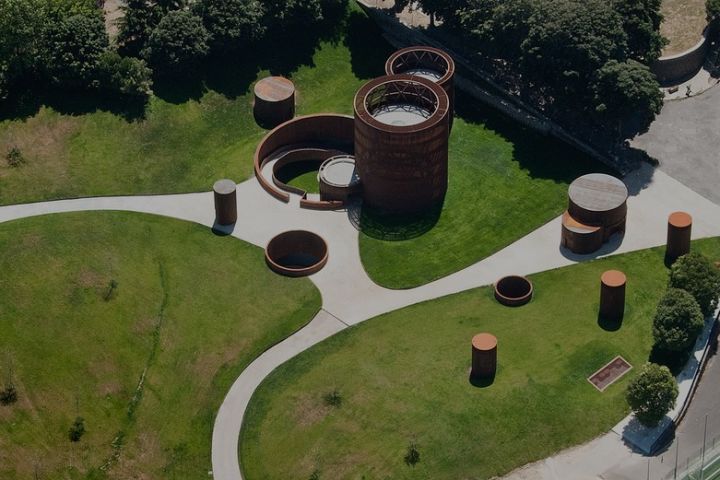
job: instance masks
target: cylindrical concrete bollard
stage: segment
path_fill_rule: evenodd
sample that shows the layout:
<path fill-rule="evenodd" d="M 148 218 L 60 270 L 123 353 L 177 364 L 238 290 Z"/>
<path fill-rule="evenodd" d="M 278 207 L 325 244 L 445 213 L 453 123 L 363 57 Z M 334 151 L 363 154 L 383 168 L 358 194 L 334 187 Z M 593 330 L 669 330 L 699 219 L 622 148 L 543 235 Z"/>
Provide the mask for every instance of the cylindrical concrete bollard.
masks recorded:
<path fill-rule="evenodd" d="M 600 315 L 603 319 L 614 320 L 619 320 L 623 318 L 625 307 L 626 276 L 623 272 L 615 270 L 610 270 L 603 273 L 601 277 L 600 308 Z"/>
<path fill-rule="evenodd" d="M 475 378 L 488 378 L 495 376 L 497 365 L 497 341 L 496 337 L 488 333 L 481 333 L 474 336 L 472 340 L 472 365 L 471 376 Z"/>
<path fill-rule="evenodd" d="M 229 225 L 234 224 L 237 220 L 237 209 L 236 184 L 231 180 L 223 179 L 216 181 L 213 187 L 216 218 L 216 222 L 221 225 Z"/>
<path fill-rule="evenodd" d="M 667 241 L 666 250 L 666 257 L 673 261 L 679 257 L 690 252 L 691 244 L 692 216 L 685 212 L 678 211 L 673 213 L 669 216 L 668 223 Z"/>
<path fill-rule="evenodd" d="M 295 86 L 291 81 L 283 77 L 275 76 L 265 78 L 257 82 L 254 88 L 254 94 L 255 98 L 254 107 L 254 115 L 256 120 L 259 125 L 267 128 L 273 128 L 293 118 L 295 113 Z"/>

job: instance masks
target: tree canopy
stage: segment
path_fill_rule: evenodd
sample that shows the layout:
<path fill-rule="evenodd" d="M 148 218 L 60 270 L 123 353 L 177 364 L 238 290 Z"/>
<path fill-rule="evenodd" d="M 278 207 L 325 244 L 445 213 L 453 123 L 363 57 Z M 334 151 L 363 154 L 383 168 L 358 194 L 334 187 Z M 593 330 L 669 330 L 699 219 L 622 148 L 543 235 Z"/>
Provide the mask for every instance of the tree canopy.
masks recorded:
<path fill-rule="evenodd" d="M 191 12 L 182 10 L 175 10 L 167 13 L 160 21 L 148 38 L 147 44 L 142 53 L 144 57 L 153 68 L 158 70 L 162 73 L 176 72 L 182 69 L 194 65 L 207 55 L 209 48 L 208 44 L 209 36 L 200 18 Z"/>
<path fill-rule="evenodd" d="M 615 60 L 611 60 L 599 69 L 593 84 L 593 91 L 596 111 L 612 118 L 623 118 L 635 114 L 641 114 L 645 123 L 650 123 L 660 111 L 663 105 L 663 94 L 657 87 L 657 80 L 648 67 L 634 60 L 619 62 Z"/>
<path fill-rule="evenodd" d="M 209 35 L 211 47 L 218 51 L 232 50 L 247 46 L 251 42 L 261 37 L 265 30 L 262 20 L 265 12 L 261 3 L 257 0 L 203 0 L 196 5 L 196 12 L 202 19 Z"/>
<path fill-rule="evenodd" d="M 717 301 L 720 294 L 720 271 L 711 263 L 709 259 L 700 253 L 692 252 L 681 257 L 675 262 L 671 268 L 670 277 L 670 286 L 676 288 L 683 289 L 690 293 L 695 299 L 699 305 L 704 315 L 709 315 L 713 313 L 717 305 Z"/>
<path fill-rule="evenodd" d="M 684 290 L 673 288 L 669 288 L 659 303 L 653 322 L 653 336 L 657 347 L 665 351 L 680 352 L 686 351 L 694 344 L 704 325 L 703 315 L 698 304 L 692 296 Z"/>
<path fill-rule="evenodd" d="M 667 367 L 647 362 L 641 369 L 639 374 L 630 384 L 626 393 L 626 399 L 639 421 L 644 425 L 650 427 L 655 427 L 674 406 L 678 395 L 678 388 L 676 380 Z"/>

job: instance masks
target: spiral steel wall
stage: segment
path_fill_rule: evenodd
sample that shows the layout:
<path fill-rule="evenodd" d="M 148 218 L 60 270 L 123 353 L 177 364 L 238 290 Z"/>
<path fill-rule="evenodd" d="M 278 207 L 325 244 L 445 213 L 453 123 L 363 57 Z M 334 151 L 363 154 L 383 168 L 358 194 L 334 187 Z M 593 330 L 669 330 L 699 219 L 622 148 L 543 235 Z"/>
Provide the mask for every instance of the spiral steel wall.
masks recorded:
<path fill-rule="evenodd" d="M 428 80 L 408 75 L 395 75 L 374 79 L 363 86 L 356 95 L 354 104 L 355 116 L 355 155 L 358 172 L 363 183 L 363 198 L 366 205 L 392 213 L 411 213 L 422 212 L 442 200 L 447 189 L 448 175 L 449 99 L 444 90 L 437 84 Z M 423 121 L 413 125 L 391 125 L 378 120 L 373 116 L 379 107 L 396 104 L 408 104 L 426 109 L 430 115 Z"/>

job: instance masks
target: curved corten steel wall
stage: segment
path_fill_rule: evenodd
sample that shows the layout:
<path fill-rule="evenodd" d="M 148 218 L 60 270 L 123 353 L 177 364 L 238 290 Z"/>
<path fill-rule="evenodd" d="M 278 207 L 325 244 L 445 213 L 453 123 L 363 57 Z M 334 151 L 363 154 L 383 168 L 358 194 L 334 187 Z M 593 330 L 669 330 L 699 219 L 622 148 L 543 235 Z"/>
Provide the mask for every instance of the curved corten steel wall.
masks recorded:
<path fill-rule="evenodd" d="M 323 268 L 328 260 L 328 249 L 325 240 L 317 234 L 301 230 L 283 232 L 270 240 L 265 250 L 266 264 L 275 272 L 286 276 L 299 277 L 314 274 Z"/>
<path fill-rule="evenodd" d="M 716 20 L 708 24 L 697 44 L 685 51 L 678 54 L 661 57 L 651 65 L 651 70 L 662 84 L 668 85 L 680 83 L 690 78 L 698 72 L 702 67 L 706 59 L 712 39 L 717 32 L 720 22 Z"/>
<path fill-rule="evenodd" d="M 290 164 L 304 162 L 313 162 L 317 163 L 319 169 L 322 164 L 329 158 L 342 154 L 342 152 L 335 150 L 330 150 L 310 148 L 304 148 L 293 150 L 284 155 L 273 164 L 272 171 L 272 178 L 273 184 L 282 190 L 300 195 L 306 195 L 306 191 L 283 182 L 278 177 L 283 168 Z"/>
<path fill-rule="evenodd" d="M 355 156 L 357 169 L 363 185 L 363 200 L 368 205 L 391 213 L 412 213 L 424 211 L 443 199 L 447 189 L 449 117 L 449 98 L 441 87 L 431 81 L 408 75 L 397 75 L 377 78 L 364 85 L 356 95 L 354 104 L 355 116 Z M 381 122 L 373 116 L 376 111 L 386 106 L 403 104 L 421 108 L 430 113 L 425 120 L 413 125 L 393 125 Z"/>
<path fill-rule="evenodd" d="M 512 275 L 504 277 L 497 281 L 494 286 L 495 297 L 498 302 L 506 306 L 516 307 L 527 304 L 531 300 L 533 293 L 533 286 L 530 280 L 525 277 Z"/>
<path fill-rule="evenodd" d="M 452 127 L 454 112 L 455 96 L 454 87 L 455 65 L 454 61 L 448 53 L 442 50 L 436 48 L 425 46 L 412 46 L 397 51 L 390 56 L 386 62 L 385 69 L 387 75 L 393 75 L 404 74 L 412 70 L 419 68 L 426 68 L 437 72 L 442 76 L 434 81 L 443 88 L 447 94 L 449 99 L 450 125 L 450 129 Z"/>
<path fill-rule="evenodd" d="M 272 155 L 282 149 L 297 146 L 301 148 L 321 147 L 332 151 L 336 150 L 351 154 L 353 150 L 354 128 L 353 118 L 345 115 L 331 114 L 318 114 L 298 117 L 280 125 L 268 133 L 257 146 L 254 157 L 254 169 L 255 175 L 262 188 L 277 199 L 287 203 L 290 199 L 289 195 L 276 187 L 262 175 L 262 168 Z M 309 206 L 306 204 L 301 201 L 301 206 Z M 329 205 L 322 208 L 330 208 Z M 309 202 L 313 204 L 319 202 Z"/>

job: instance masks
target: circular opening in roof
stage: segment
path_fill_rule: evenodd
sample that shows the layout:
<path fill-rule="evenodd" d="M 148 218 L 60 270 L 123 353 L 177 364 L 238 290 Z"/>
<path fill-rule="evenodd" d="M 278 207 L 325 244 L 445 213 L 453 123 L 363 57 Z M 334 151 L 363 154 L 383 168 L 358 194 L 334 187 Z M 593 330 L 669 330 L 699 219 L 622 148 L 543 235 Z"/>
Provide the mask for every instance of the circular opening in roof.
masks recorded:
<path fill-rule="evenodd" d="M 508 306 L 520 306 L 526 304 L 531 300 L 533 292 L 533 287 L 531 281 L 525 277 L 513 275 L 504 277 L 497 281 L 494 288 L 496 299 L 502 304 Z"/>
<path fill-rule="evenodd" d="M 436 93 L 422 83 L 408 79 L 395 79 L 380 84 L 368 92 L 365 98 L 365 107 L 375 120 L 387 125 L 402 126 L 411 126 L 420 124 L 429 119 L 438 109 L 439 100 Z"/>
<path fill-rule="evenodd" d="M 288 276 L 296 277 L 310 275 L 317 272 L 324 267 L 328 259 L 328 250 L 327 245 L 323 238 L 311 232 L 300 230 L 295 230 L 282 233 L 273 238 L 268 244 L 265 251 L 266 262 L 271 269 L 277 273 Z"/>
<path fill-rule="evenodd" d="M 416 76 L 438 83 L 444 81 L 454 67 L 451 67 L 452 60 L 447 53 L 440 50 L 429 47 L 411 47 L 397 51 L 389 59 L 386 66 L 386 73 L 390 75 L 397 74 L 404 74 Z"/>

